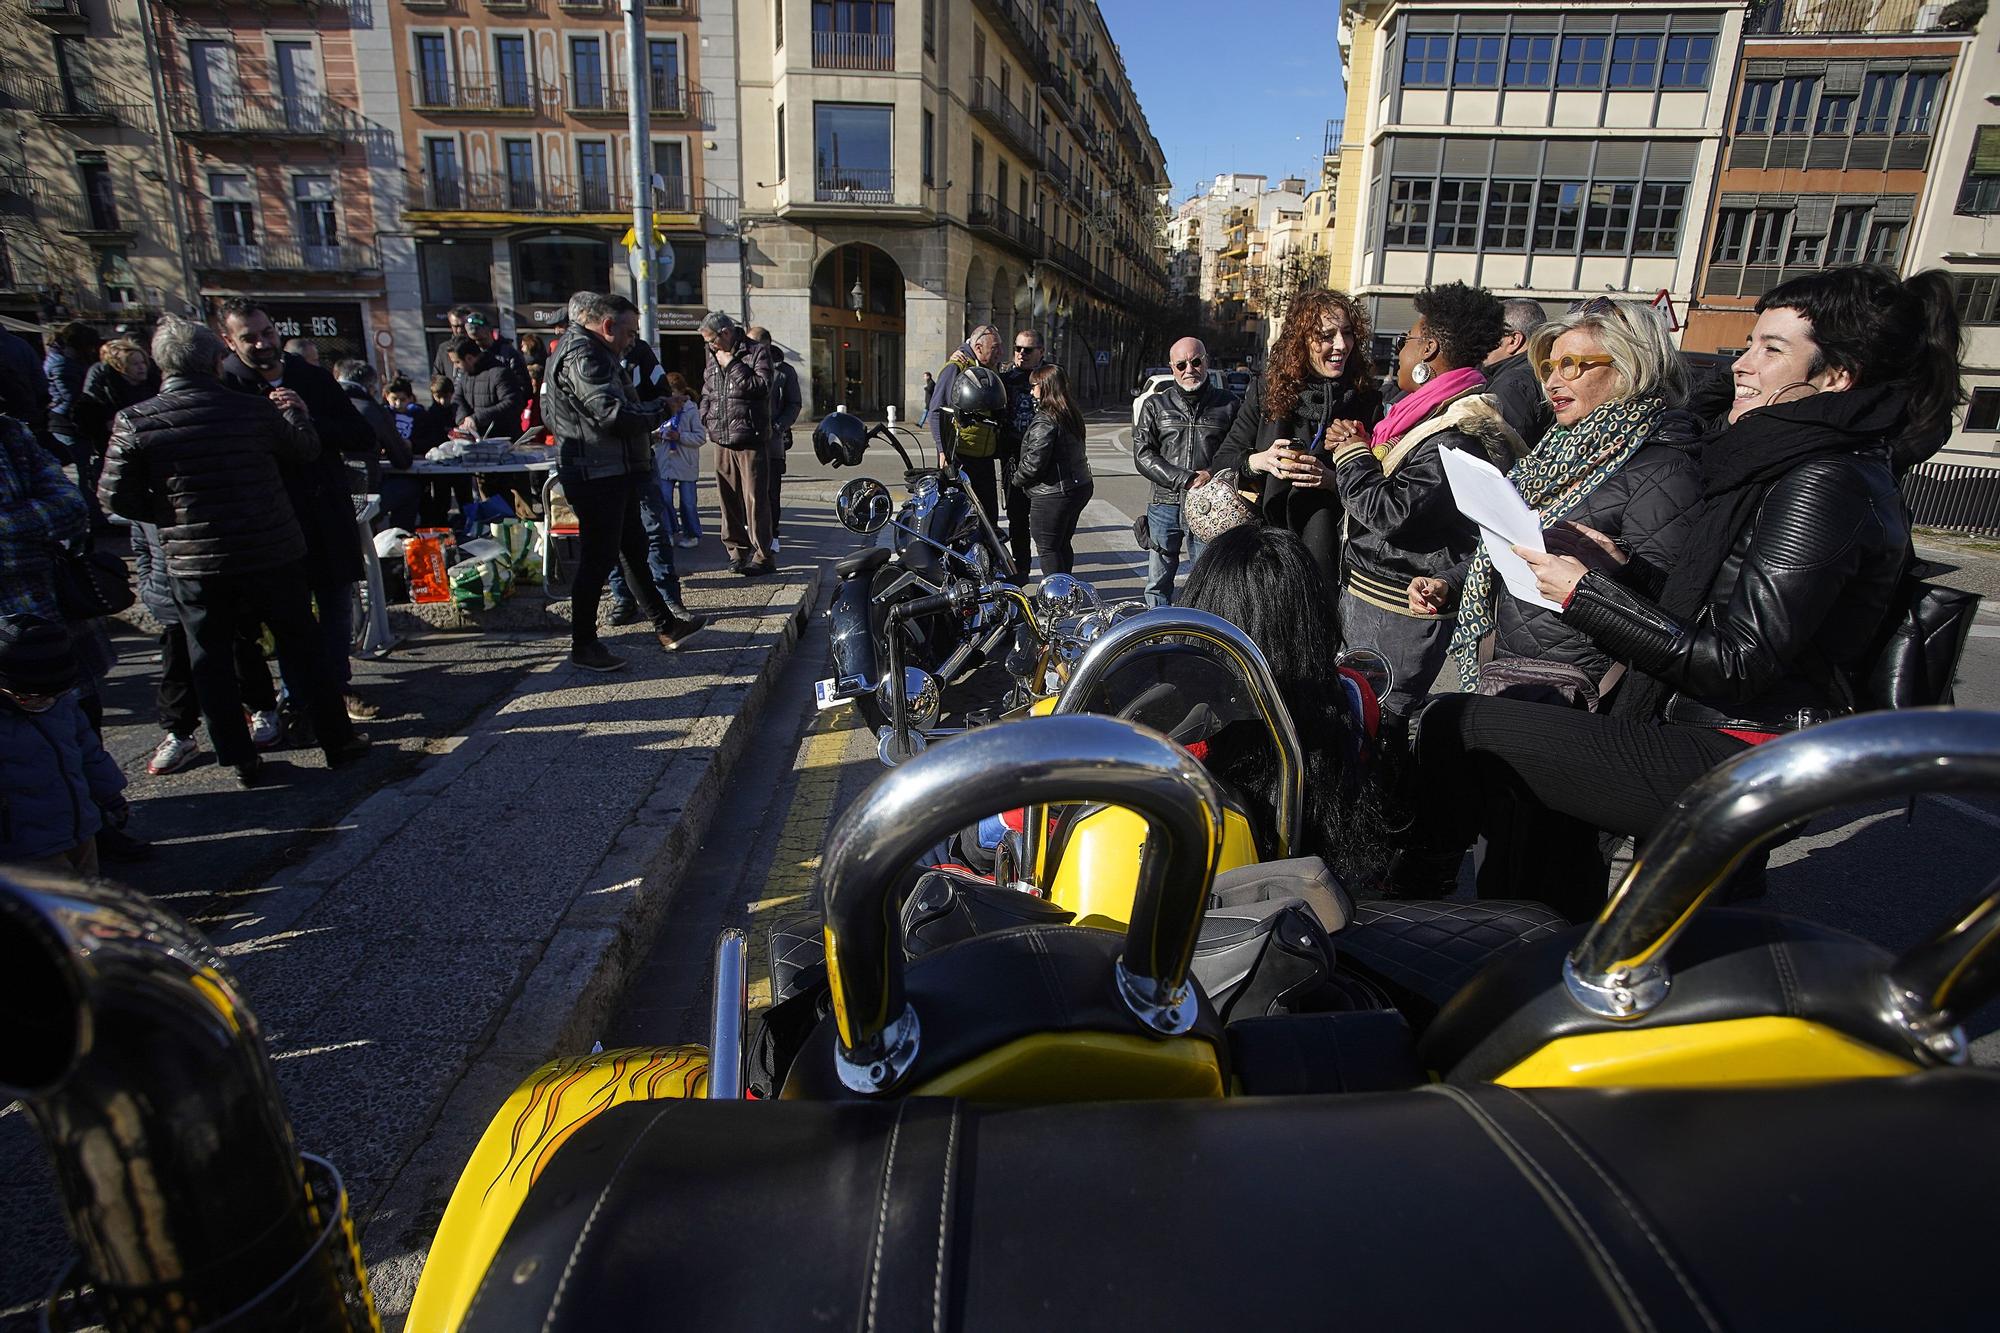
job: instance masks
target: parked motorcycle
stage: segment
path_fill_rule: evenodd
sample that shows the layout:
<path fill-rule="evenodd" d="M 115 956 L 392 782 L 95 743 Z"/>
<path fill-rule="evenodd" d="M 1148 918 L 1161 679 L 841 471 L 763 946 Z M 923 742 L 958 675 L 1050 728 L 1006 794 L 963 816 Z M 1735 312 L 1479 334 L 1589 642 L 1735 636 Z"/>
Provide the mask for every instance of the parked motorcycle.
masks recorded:
<path fill-rule="evenodd" d="M 1738 860 L 1798 820 L 1861 800 L 2000 787 L 2000 713 L 1913 709 L 1833 721 L 1744 751 L 1685 792 L 1595 923 L 1528 942 L 1473 930 L 1472 904 L 1441 904 L 1441 939 L 1409 940 L 1411 964 L 1455 954 L 1475 971 L 1419 1036 L 1392 1011 L 1286 1016 L 1222 1026 L 1190 966 L 1221 845 L 1224 795 L 1183 747 L 1118 718 L 1062 716 L 982 729 L 883 775 L 830 831 L 820 872 L 833 1002 L 773 1101 L 744 1099 L 744 938 L 719 940 L 710 1044 L 571 1055 L 539 1069 L 498 1108 L 446 1207 L 405 1326 L 413 1330 L 606 1329 L 647 1322 L 732 1327 L 1300 1326 L 1344 1318 L 1367 1327 L 1964 1328 L 1991 1320 L 1982 1269 L 2000 1220 L 2000 1074 L 1970 1067 L 1959 1019 L 2000 994 L 2000 883 L 1900 957 L 1829 927 L 1710 903 Z M 0 1097 L 19 1098 L 50 1150 L 81 1262 L 62 1282 L 69 1313 L 116 1327 L 367 1329 L 375 1323 L 335 1181 L 295 1148 L 252 1014 L 201 935 L 134 892 L 10 872 L 0 879 L 0 952 L 13 1031 L 0 1047 Z M 1124 931 L 1024 925 L 906 963 L 890 908 L 920 847 L 986 812 L 1019 803 L 1107 803 L 1143 812 L 1152 845 Z M 1174 1248 L 1171 1219 L 1240 1218 Z"/>
<path fill-rule="evenodd" d="M 950 685 L 984 663 L 1006 640 L 1007 626 L 991 625 L 955 608 L 946 595 L 959 580 L 1018 582 L 1005 542 L 948 450 L 922 467 L 897 437 L 908 429 L 893 422 L 868 427 L 853 415 L 838 411 L 821 420 L 812 437 L 817 458 L 832 467 L 858 466 L 870 440 L 884 440 L 904 463 L 905 498 L 898 504 L 882 481 L 862 477 L 843 485 L 835 501 L 836 515 L 851 532 L 878 538 L 876 544 L 838 561 L 834 569 L 839 582 L 831 609 L 833 676 L 815 683 L 816 702 L 822 710 L 853 701 L 871 728 L 879 731 L 891 718 L 883 686 L 893 630 L 901 661 Z M 986 371 L 984 380 L 970 372 L 960 377 L 961 400 L 948 409 L 964 419 L 996 420 L 1005 406 L 1005 389 Z M 890 611 L 904 603 L 918 603 L 891 625 Z"/>

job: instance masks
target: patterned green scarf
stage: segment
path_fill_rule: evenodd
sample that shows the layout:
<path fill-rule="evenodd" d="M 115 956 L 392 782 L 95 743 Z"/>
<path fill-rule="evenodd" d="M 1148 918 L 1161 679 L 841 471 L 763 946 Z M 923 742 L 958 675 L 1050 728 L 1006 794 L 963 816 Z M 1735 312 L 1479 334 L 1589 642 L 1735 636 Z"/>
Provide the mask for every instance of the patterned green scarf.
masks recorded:
<path fill-rule="evenodd" d="M 1553 525 L 1619 469 L 1650 436 L 1665 406 L 1657 395 L 1605 402 L 1572 427 L 1555 426 L 1507 475 L 1528 505 L 1537 511 L 1545 527 Z M 1496 625 L 1494 570 L 1483 536 L 1470 559 L 1452 643 L 1464 688 L 1471 691 L 1477 685 L 1479 643 Z"/>

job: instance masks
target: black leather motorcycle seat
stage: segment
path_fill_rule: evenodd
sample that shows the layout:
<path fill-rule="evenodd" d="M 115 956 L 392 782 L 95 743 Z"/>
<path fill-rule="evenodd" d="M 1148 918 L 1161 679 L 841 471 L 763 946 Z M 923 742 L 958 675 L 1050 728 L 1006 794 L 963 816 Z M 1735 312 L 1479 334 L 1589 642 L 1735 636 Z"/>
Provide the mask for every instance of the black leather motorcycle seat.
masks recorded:
<path fill-rule="evenodd" d="M 1450 1000 L 1423 1033 L 1420 1048 L 1425 1067 L 1456 1083 L 1494 1078 L 1554 1038 L 1568 1035 L 1760 1016 L 1806 1017 L 1879 1048 L 1900 1049 L 1905 1037 L 1888 1017 L 1881 999 L 1881 978 L 1893 959 L 1881 947 L 1826 926 L 1775 913 L 1749 909 L 1706 908 L 1690 921 L 1666 958 L 1673 982 L 1664 1001 L 1641 1019 L 1613 1020 L 1591 1015 L 1570 1000 L 1561 980 L 1564 955 L 1583 934 L 1580 927 L 1525 943 L 1482 972 Z"/>
<path fill-rule="evenodd" d="M 906 998 L 917 1014 L 922 1036 L 916 1061 L 903 1083 L 913 1088 L 1021 1037 L 1045 1033 L 1149 1034 L 1118 996 L 1114 965 L 1124 946 L 1124 934 L 1065 924 L 1017 926 L 963 940 L 910 961 L 905 968 Z M 787 1073 L 783 1096 L 835 1101 L 855 1096 L 840 1083 L 834 1062 L 837 1035 L 831 1013 L 806 1040 Z M 1227 1048 L 1215 1010 L 1203 995 L 1191 1036 L 1208 1040 L 1217 1050 L 1227 1079 Z"/>
<path fill-rule="evenodd" d="M 1420 1026 L 1494 959 L 1526 943 L 1549 938 L 1569 928 L 1566 919 L 1539 903 L 1497 900 L 1455 901 L 1405 900 L 1368 900 L 1355 903 L 1353 922 L 1333 937 L 1344 966 L 1352 966 L 1388 989 L 1398 1005 Z"/>
<path fill-rule="evenodd" d="M 869 547 L 842 558 L 835 563 L 836 576 L 843 579 L 869 573 L 888 562 L 893 554 L 889 549 L 882 547 Z"/>
<path fill-rule="evenodd" d="M 621 1104 L 584 1126 L 548 1163 L 492 1261 L 468 1314 L 466 1330 L 607 1330 L 649 1319 L 678 1327 L 1014 1330 L 1026 1328 L 1320 1328 L 1926 1329 L 1990 1327 L 1993 1307 L 1983 1273 L 2000 1219 L 2000 1075 L 1950 1069 L 1899 1079 L 1774 1089 L 1517 1091 L 1493 1085 L 1337 1096 L 992 1108 L 939 1100 L 829 1104 L 685 1102 Z"/>

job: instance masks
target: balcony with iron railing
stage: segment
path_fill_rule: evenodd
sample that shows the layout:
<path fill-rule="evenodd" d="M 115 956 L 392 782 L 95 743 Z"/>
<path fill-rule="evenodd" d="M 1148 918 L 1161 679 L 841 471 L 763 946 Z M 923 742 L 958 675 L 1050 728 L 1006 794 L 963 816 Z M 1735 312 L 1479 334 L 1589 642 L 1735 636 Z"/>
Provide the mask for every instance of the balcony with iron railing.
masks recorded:
<path fill-rule="evenodd" d="M 1030 219 L 999 202 L 993 195 L 972 195 L 968 213 L 968 222 L 974 229 L 996 236 L 1031 258 L 1039 257 L 1041 250 L 1041 230 Z"/>
<path fill-rule="evenodd" d="M 1015 150 L 1032 162 L 1040 155 L 1040 143 L 1032 121 L 1026 113 L 1004 97 L 996 84 L 982 77 L 974 77 L 970 107 L 973 117 L 993 129 Z"/>
<path fill-rule="evenodd" d="M 1046 59 L 1041 35 L 1027 6 L 1018 0 L 975 0 L 975 5 L 987 15 L 998 35 L 1015 49 L 1017 55 L 1034 67 Z"/>
<path fill-rule="evenodd" d="M 10 70 L 0 73 L 0 93 L 15 107 L 55 123 L 145 126 L 149 110 L 143 98 L 124 89 L 102 84 L 81 74 L 61 80 Z"/>
<path fill-rule="evenodd" d="M 33 213 L 36 200 L 46 188 L 46 182 L 41 176 L 14 168 L 0 169 L 0 215 L 27 216 Z"/>
<path fill-rule="evenodd" d="M 1083 255 L 1072 247 L 1051 237 L 1046 248 L 1048 258 L 1081 279 L 1087 279 L 1091 271 L 1091 267 Z"/>
<path fill-rule="evenodd" d="M 1323 156 L 1332 157 L 1339 153 L 1344 131 L 1344 119 L 1330 118 L 1325 122 Z"/>
<path fill-rule="evenodd" d="M 219 273 L 346 274 L 378 272 L 382 266 L 373 243 L 350 240 L 315 242 L 279 237 L 242 242 L 201 235 L 194 238 L 191 248 L 198 269 Z"/>
<path fill-rule="evenodd" d="M 621 81 L 608 79 L 594 81 L 572 79 L 565 79 L 566 106 L 570 114 L 583 118 L 608 117 L 622 118 L 629 115 L 630 103 L 627 86 Z M 651 120 L 705 122 L 708 92 L 685 81 L 656 78 L 648 83 L 648 115 Z"/>
<path fill-rule="evenodd" d="M 811 64 L 816 69 L 867 71 L 893 71 L 895 64 L 895 42 L 893 33 L 878 34 L 815 29 L 811 33 Z"/>
<path fill-rule="evenodd" d="M 506 213 L 558 217 L 622 214 L 631 207 L 630 182 L 621 176 L 602 179 L 547 181 L 496 173 L 462 173 L 449 175 L 425 174 L 421 201 L 407 206 L 406 213 L 425 211 L 448 212 Z"/>
<path fill-rule="evenodd" d="M 28 16 L 59 31 L 70 32 L 82 32 L 88 27 L 88 16 L 80 0 L 27 0 L 26 5 Z"/>
<path fill-rule="evenodd" d="M 1942 9 L 1913 0 L 1752 0 L 1744 22 L 1743 35 L 1747 41 L 1762 35 L 1801 36 L 1905 34 L 1944 28 Z"/>
<path fill-rule="evenodd" d="M 520 117 L 526 119 L 559 117 L 563 102 L 562 87 L 525 79 L 461 80 L 419 70 L 412 72 L 412 109 L 431 117 L 463 115 Z"/>
<path fill-rule="evenodd" d="M 173 134 L 187 139 L 355 141 L 362 137 L 367 127 L 357 112 L 323 94 L 285 96 L 211 92 L 178 95 L 169 102 L 168 117 Z"/>
<path fill-rule="evenodd" d="M 894 204 L 894 168 L 858 168 L 822 163 L 816 169 L 814 181 L 814 202 L 821 203 Z"/>
<path fill-rule="evenodd" d="M 311 18 L 316 26 L 325 26 L 330 21 L 346 22 L 355 9 L 368 10 L 364 0 L 259 0 L 259 7 L 280 14 L 300 15 Z M 181 12 L 222 11 L 236 7 L 233 0 L 163 0 L 165 7 Z"/>
<path fill-rule="evenodd" d="M 70 193 L 44 191 L 35 200 L 34 211 L 61 232 L 95 237 L 130 236 L 134 234 L 134 219 L 121 215 L 121 209 L 114 198 Z"/>
<path fill-rule="evenodd" d="M 1070 190 L 1072 177 L 1069 167 L 1061 158 L 1056 156 L 1052 148 L 1045 145 L 1042 156 L 1044 172 L 1060 193 L 1067 194 Z"/>

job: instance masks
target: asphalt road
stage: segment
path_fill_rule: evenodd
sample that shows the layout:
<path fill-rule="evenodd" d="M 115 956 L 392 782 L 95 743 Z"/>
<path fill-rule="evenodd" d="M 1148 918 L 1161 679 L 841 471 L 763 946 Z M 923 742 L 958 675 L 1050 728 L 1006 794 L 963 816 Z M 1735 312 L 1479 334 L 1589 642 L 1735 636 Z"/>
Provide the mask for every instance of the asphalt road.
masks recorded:
<path fill-rule="evenodd" d="M 752 937 L 754 979 L 762 972 L 763 935 L 772 922 L 807 912 L 820 842 L 832 819 L 882 772 L 870 737 L 851 708 L 814 712 L 811 682 L 828 671 L 825 620 L 816 616 L 738 773 L 694 881 L 682 892 L 624 1011 L 603 1036 L 607 1046 L 705 1040 L 713 939 L 723 925 L 746 926 Z M 1992 876 L 2000 841 L 2000 798 L 1924 798 L 1909 816 L 1902 805 L 1878 804 L 1824 816 L 1772 856 L 1766 906 L 1849 929 L 1892 949 L 1905 948 L 1942 926 Z M 1110 596 L 1136 596 L 1143 585 L 1143 558 L 1131 549 L 1130 522 L 1145 506 L 1151 485 L 1134 470 L 1129 453 L 1129 420 L 1099 413 L 1088 434 L 1096 494 L 1079 533 L 1077 571 Z M 899 464 L 873 450 L 859 470 L 829 470 L 796 453 L 787 484 L 787 506 L 828 503 L 843 481 L 871 474 L 896 489 Z M 1967 706 L 2000 707 L 2000 609 L 1984 614 L 1964 660 L 1959 702 Z M 2000 549 L 1933 537 L 1924 542 L 1927 557 L 1958 569 L 1943 578 L 2000 596 Z M 2000 1004 L 1969 1024 L 1981 1060 L 2000 1063 Z"/>

